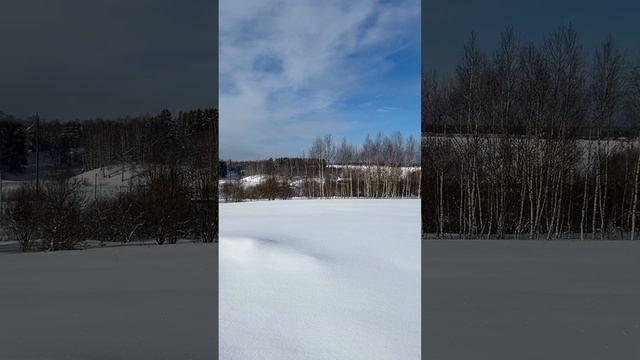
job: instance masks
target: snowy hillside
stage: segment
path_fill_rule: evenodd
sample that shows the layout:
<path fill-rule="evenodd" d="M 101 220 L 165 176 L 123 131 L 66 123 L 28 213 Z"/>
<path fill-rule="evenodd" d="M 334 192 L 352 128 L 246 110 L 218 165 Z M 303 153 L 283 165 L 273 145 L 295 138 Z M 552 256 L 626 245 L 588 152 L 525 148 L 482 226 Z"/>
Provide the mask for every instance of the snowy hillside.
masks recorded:
<path fill-rule="evenodd" d="M 131 184 L 134 184 L 140 177 L 144 170 L 141 166 L 130 164 L 121 165 L 107 166 L 94 169 L 81 173 L 72 177 L 73 180 L 81 181 L 84 185 L 83 190 L 87 198 L 93 199 L 94 194 L 99 197 L 109 197 L 119 192 L 127 190 Z M 2 180 L 2 190 L 5 194 L 18 189 L 23 185 L 34 183 L 35 180 L 26 177 L 22 180 Z M 40 181 L 45 182 L 49 180 L 45 177 Z"/>
<path fill-rule="evenodd" d="M 269 359 L 420 359 L 420 204 L 418 200 L 300 200 L 220 204 L 220 360 Z"/>
<path fill-rule="evenodd" d="M 81 181 L 85 184 L 85 191 L 88 196 L 92 197 L 95 191 L 99 197 L 109 196 L 128 189 L 130 185 L 135 184 L 139 179 L 143 171 L 143 167 L 130 164 L 123 165 L 107 166 L 87 171 L 74 177 L 74 179 Z"/>
<path fill-rule="evenodd" d="M 241 185 L 244 187 L 252 187 L 257 185 L 263 182 L 267 179 L 267 175 L 254 175 L 250 176 L 244 177 L 240 180 Z"/>

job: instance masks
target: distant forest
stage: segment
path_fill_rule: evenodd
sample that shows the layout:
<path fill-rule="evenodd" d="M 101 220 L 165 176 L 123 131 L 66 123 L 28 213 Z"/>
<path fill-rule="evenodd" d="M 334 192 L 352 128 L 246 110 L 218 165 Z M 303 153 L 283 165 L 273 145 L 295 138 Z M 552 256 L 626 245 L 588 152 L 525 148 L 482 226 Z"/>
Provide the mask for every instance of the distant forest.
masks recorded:
<path fill-rule="evenodd" d="M 579 35 L 571 25 L 562 25 L 538 43 L 524 41 L 513 28 L 506 29 L 500 37 L 495 52 L 488 54 L 479 48 L 474 33 L 465 46 L 454 74 L 445 77 L 429 71 L 424 77 L 422 102 L 423 234 L 428 237 L 445 238 L 498 238 L 545 239 L 568 238 L 591 239 L 637 239 L 640 165 L 640 58 L 617 47 L 613 38 L 609 37 L 590 53 L 583 49 Z"/>
<path fill-rule="evenodd" d="M 375 137 L 367 136 L 360 147 L 343 139 L 337 144 L 331 135 L 316 138 L 310 147 L 308 152 L 297 158 L 282 158 L 254 161 L 223 161 L 220 165 L 221 178 L 229 177 L 222 187 L 222 197 L 230 201 L 240 201 L 244 199 L 284 199 L 296 196 L 310 198 L 337 197 L 371 197 L 375 198 L 406 197 L 418 197 L 420 192 L 419 149 L 418 140 L 412 136 L 405 138 L 398 132 L 388 137 L 380 133 Z M 260 181 L 254 186 L 243 186 L 239 178 L 252 175 L 266 176 L 266 181 Z"/>
<path fill-rule="evenodd" d="M 167 109 L 156 115 L 146 115 L 115 120 L 95 119 L 66 121 L 52 120 L 40 120 L 39 150 L 50 158 L 58 169 L 73 169 L 88 170 L 125 162 L 138 164 L 184 160 L 197 153 L 208 152 L 202 146 L 210 143 L 211 132 L 213 122 L 218 120 L 217 109 L 200 109 L 178 113 L 175 118 Z M 35 118 L 19 119 L 0 112 L 0 169 L 12 172 L 21 172 L 27 164 L 28 154 L 35 152 Z"/>
<path fill-rule="evenodd" d="M 136 240 L 152 239 L 160 243 L 174 243 L 181 239 L 197 239 L 210 243 L 217 239 L 218 118 L 217 109 L 200 109 L 178 113 L 175 117 L 167 109 L 156 115 L 149 115 L 113 120 L 37 121 L 33 119 L 19 119 L 0 113 L 0 216 L 0 237 L 18 240 L 24 250 L 56 250 L 73 249 L 87 240 L 124 243 Z M 74 175 L 97 169 L 104 173 L 106 167 L 120 169 L 122 180 L 128 171 L 135 175 L 118 190 L 104 196 L 97 197 L 92 185 Z M 34 160 L 38 148 L 43 169 L 39 183 L 34 178 Z M 18 179 L 19 186 L 2 191 L 2 182 L 8 175 Z"/>

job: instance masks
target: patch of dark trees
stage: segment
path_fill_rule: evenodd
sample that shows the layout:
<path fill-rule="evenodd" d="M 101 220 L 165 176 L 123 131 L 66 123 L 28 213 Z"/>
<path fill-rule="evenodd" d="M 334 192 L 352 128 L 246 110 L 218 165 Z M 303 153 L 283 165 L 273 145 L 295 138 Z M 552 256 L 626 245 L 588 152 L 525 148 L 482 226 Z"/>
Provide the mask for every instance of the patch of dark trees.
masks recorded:
<path fill-rule="evenodd" d="M 308 171 L 304 170 L 317 165 L 318 160 L 298 157 L 284 157 L 274 159 L 272 158 L 264 160 L 242 161 L 226 161 L 222 162 L 227 175 L 232 177 L 259 175 L 270 175 L 286 177 L 304 176 Z M 221 178 L 225 177 L 221 175 Z"/>
<path fill-rule="evenodd" d="M 5 115 L 0 111 L 0 171 L 11 172 L 21 172 L 27 163 L 27 136 L 24 125 L 16 119 L 10 116 Z"/>
<path fill-rule="evenodd" d="M 167 109 L 156 115 L 146 115 L 117 119 L 92 119 L 68 121 L 41 119 L 39 129 L 39 151 L 49 157 L 56 169 L 72 169 L 78 172 L 125 162 L 135 164 L 165 162 L 171 159 L 185 158 L 200 150 L 203 142 L 211 143 L 203 137 L 212 138 L 213 123 L 217 123 L 218 113 L 216 109 L 198 109 L 180 112 L 174 117 Z M 35 152 L 36 129 L 33 118 L 25 119 L 18 119 L 0 112 L 0 169 L 13 172 L 21 172 L 27 164 L 28 155 Z"/>
<path fill-rule="evenodd" d="M 244 186 L 239 180 L 231 181 L 227 181 L 222 184 L 220 188 L 222 198 L 227 202 L 241 202 L 247 200 L 274 200 L 278 199 L 287 200 L 297 195 L 296 187 L 291 184 L 287 179 L 279 176 L 271 175 L 266 175 L 263 181 L 251 186 Z"/>
<path fill-rule="evenodd" d="M 511 27 L 502 33 L 495 52 L 490 55 L 478 48 L 476 36 L 472 34 L 454 75 L 448 78 L 429 72 L 423 81 L 422 118 L 423 137 L 422 142 L 422 231 L 426 237 L 479 239 L 486 238 L 552 239 L 564 238 L 587 239 L 637 239 L 640 169 L 640 59 L 618 48 L 612 37 L 606 38 L 590 55 L 584 51 L 577 33 L 570 25 L 563 25 L 551 33 L 540 43 L 525 42 Z"/>

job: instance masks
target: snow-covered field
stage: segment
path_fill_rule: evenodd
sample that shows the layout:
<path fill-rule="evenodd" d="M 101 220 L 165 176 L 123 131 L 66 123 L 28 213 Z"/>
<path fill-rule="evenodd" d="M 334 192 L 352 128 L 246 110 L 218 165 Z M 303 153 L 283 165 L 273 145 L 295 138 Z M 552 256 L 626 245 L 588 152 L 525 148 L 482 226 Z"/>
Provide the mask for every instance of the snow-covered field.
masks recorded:
<path fill-rule="evenodd" d="M 423 351 L 425 359 L 462 359 L 485 360 L 504 359 L 591 360 L 614 359 L 640 359 L 640 242 L 624 241 L 445 241 L 429 240 L 423 242 Z"/>
<path fill-rule="evenodd" d="M 217 263 L 216 244 L 183 244 L 170 246 L 129 246 L 66 252 L 17 254 L 0 252 L 0 360 L 67 360 L 138 359 L 142 360 L 215 359 L 216 326 L 215 281 Z"/>
<path fill-rule="evenodd" d="M 58 360 L 65 359 L 216 359 L 215 346 L 219 325 L 220 360 L 285 359 L 419 359 L 421 353 L 428 359 L 640 359 L 640 241 L 419 241 L 419 200 L 292 200 L 220 204 L 221 229 L 218 324 L 215 305 L 216 244 L 183 244 L 172 246 L 128 246 L 55 253 L 15 253 L 0 245 L 0 359 Z M 424 283 L 421 296 L 420 251 L 422 247 Z"/>
<path fill-rule="evenodd" d="M 220 355 L 220 360 L 289 359 L 301 360 L 310 359 L 420 359 L 420 200 L 291 200 L 220 204 L 220 215 Z"/>

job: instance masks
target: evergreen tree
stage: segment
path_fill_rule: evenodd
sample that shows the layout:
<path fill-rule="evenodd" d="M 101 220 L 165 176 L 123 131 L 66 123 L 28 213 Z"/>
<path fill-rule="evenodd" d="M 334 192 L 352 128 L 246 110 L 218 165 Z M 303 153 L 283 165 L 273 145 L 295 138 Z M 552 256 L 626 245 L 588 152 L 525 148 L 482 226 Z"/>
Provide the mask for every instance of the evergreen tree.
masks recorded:
<path fill-rule="evenodd" d="M 17 172 L 21 172 L 27 163 L 26 139 L 24 126 L 20 123 L 16 121 L 4 121 L 0 123 L 0 167 L 6 171 Z"/>

